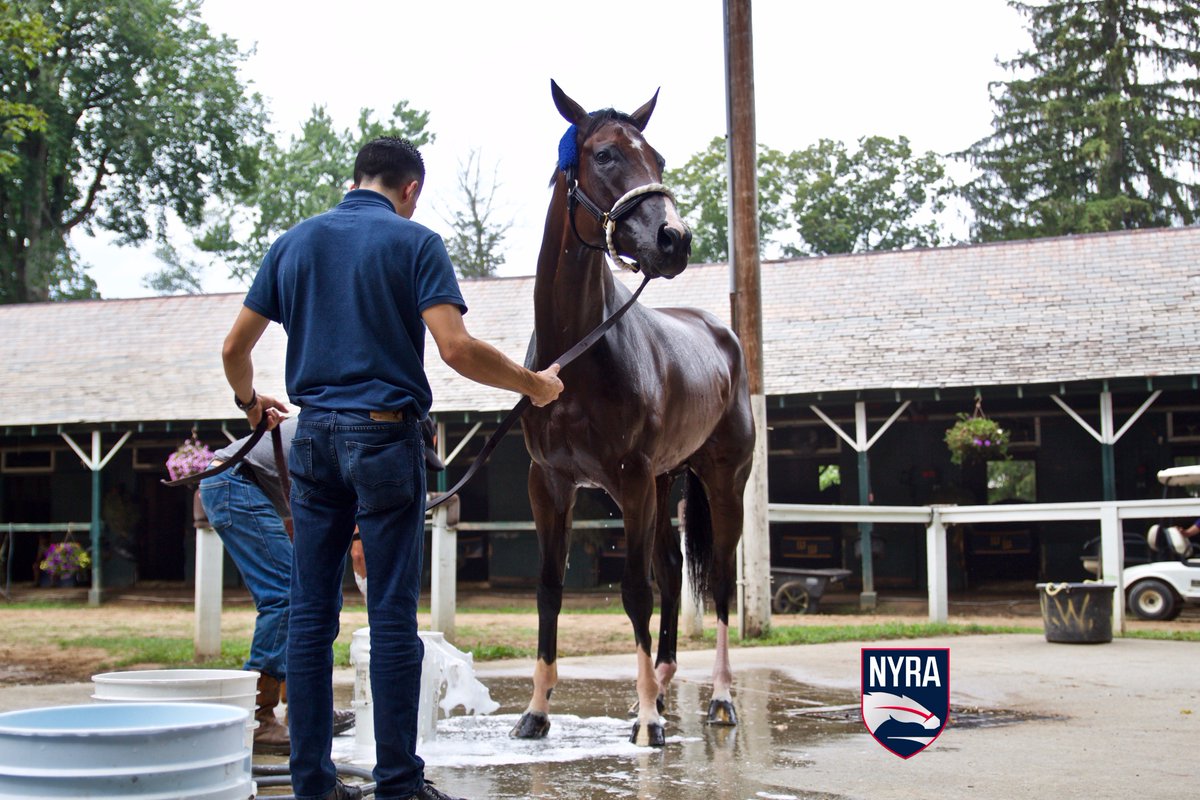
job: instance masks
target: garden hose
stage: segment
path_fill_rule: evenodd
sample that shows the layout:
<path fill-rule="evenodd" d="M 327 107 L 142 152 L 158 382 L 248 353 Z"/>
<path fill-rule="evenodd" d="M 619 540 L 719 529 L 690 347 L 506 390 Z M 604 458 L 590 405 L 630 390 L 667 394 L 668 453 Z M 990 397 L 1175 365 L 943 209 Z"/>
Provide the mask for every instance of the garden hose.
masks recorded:
<path fill-rule="evenodd" d="M 252 766 L 252 773 L 259 787 L 291 786 L 291 778 L 288 765 L 284 764 L 263 764 Z M 338 777 L 353 777 L 365 779 L 369 781 L 374 777 L 370 769 L 341 764 L 336 764 L 336 769 Z M 355 785 L 365 797 L 373 796 L 377 785 L 373 782 Z M 295 795 L 272 795 L 270 800 L 295 800 Z"/>

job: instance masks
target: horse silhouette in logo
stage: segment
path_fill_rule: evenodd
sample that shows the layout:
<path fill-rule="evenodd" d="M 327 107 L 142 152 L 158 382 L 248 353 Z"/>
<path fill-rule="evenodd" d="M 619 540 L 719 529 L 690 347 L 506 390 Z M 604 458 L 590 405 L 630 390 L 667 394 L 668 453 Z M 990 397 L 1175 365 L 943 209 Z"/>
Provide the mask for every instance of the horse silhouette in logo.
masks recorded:
<path fill-rule="evenodd" d="M 906 696 L 876 691 L 864 693 L 862 697 L 862 715 L 867 728 L 878 741 L 885 744 L 892 739 L 919 743 L 923 748 L 936 738 L 942 726 L 942 722 L 937 716 L 917 702 Z"/>

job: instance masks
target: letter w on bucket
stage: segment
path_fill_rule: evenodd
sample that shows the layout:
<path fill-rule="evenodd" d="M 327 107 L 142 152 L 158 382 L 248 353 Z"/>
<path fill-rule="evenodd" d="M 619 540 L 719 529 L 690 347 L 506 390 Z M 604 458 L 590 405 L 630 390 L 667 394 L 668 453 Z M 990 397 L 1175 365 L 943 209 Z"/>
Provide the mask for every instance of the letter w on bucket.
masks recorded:
<path fill-rule="evenodd" d="M 919 648 L 915 649 L 863 648 L 861 652 L 861 707 L 863 720 L 869 732 L 883 747 L 898 756 L 907 759 L 928 747 L 944 729 L 949 713 L 949 648 Z"/>

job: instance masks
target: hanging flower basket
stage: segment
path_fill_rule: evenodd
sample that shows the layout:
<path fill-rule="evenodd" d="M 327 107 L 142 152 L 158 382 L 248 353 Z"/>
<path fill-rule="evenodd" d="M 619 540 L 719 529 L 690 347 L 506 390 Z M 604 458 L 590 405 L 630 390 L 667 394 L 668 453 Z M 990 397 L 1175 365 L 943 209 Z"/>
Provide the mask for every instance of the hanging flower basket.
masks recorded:
<path fill-rule="evenodd" d="M 47 547 L 43 559 L 39 564 L 40 570 L 57 580 L 75 577 L 91 566 L 91 559 L 86 549 L 74 542 L 67 541 L 52 544 Z"/>
<path fill-rule="evenodd" d="M 979 401 L 973 415 L 962 413 L 958 414 L 958 421 L 945 432 L 945 441 L 951 455 L 951 461 L 956 464 L 960 464 L 979 461 L 1006 460 L 1008 456 L 1009 433 L 1001 428 L 999 424 L 983 415 Z"/>
<path fill-rule="evenodd" d="M 207 468 L 213 458 L 213 452 L 194 436 L 186 440 L 167 458 L 166 464 L 171 481 L 187 477 L 200 472 Z"/>

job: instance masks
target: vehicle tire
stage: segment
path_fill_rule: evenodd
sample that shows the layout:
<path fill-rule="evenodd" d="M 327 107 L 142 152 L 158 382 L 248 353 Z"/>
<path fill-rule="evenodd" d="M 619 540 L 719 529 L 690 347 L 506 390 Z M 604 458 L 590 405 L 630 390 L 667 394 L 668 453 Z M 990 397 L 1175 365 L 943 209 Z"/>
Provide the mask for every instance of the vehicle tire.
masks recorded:
<path fill-rule="evenodd" d="M 773 612 L 782 614 L 793 613 L 806 613 L 809 607 L 810 601 L 808 592 L 802 581 L 791 581 L 783 584 L 775 593 L 772 604 Z"/>
<path fill-rule="evenodd" d="M 1128 596 L 1128 605 L 1132 613 L 1140 619 L 1151 620 L 1169 620 L 1179 616 L 1181 605 L 1171 587 L 1163 581 L 1156 579 L 1148 579 L 1139 582 L 1130 589 Z"/>

